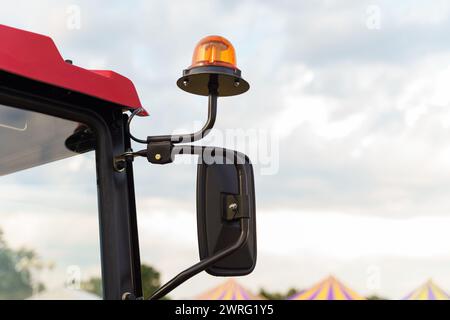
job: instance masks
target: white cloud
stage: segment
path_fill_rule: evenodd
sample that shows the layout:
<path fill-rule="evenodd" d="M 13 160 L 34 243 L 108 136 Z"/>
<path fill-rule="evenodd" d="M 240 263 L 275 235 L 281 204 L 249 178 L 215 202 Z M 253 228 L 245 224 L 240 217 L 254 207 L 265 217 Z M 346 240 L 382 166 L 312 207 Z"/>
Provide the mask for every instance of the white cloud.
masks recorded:
<path fill-rule="evenodd" d="M 2 6 L 2 23 L 52 35 L 64 56 L 87 68 L 106 68 L 119 71 L 132 78 L 151 117 L 137 120 L 134 129 L 138 135 L 172 132 L 174 128 L 190 128 L 191 121 L 206 117 L 206 101 L 177 91 L 174 81 L 189 63 L 193 46 L 205 34 L 220 33 L 232 40 L 238 52 L 238 64 L 253 87 L 246 95 L 220 100 L 217 128 L 271 128 L 273 133 L 281 136 L 279 174 L 268 177 L 257 176 L 260 263 L 254 274 L 241 280 L 255 289 L 261 285 L 280 290 L 292 285 L 305 287 L 329 272 L 335 272 L 363 292 L 367 265 L 380 263 L 386 275 L 382 292 L 397 298 L 433 273 L 450 287 L 450 280 L 441 266 L 449 260 L 446 251 L 450 184 L 448 130 L 450 126 L 450 103 L 447 29 L 449 24 L 449 5 L 444 0 L 435 5 L 415 0 L 392 5 L 389 1 L 380 1 L 382 23 L 380 31 L 369 31 L 365 23 L 367 2 L 356 1 L 286 2 L 280 3 L 248 1 L 221 4 L 203 0 L 195 3 L 142 1 L 114 5 L 84 1 L 41 2 L 19 1 Z M 88 222 L 85 209 L 95 203 L 94 159 L 73 158 L 67 166 L 62 163 L 33 172 L 33 180 L 26 173 L 1 178 L 0 193 L 10 201 L 4 210 L 12 210 L 0 222 L 12 244 L 34 244 L 44 255 L 50 247 L 52 259 L 67 259 L 65 247 L 82 248 L 96 245 L 93 215 Z M 137 159 L 136 168 L 142 259 L 159 267 L 166 279 L 197 260 L 194 192 L 195 169 L 180 165 L 155 168 Z M 202 275 L 179 289 L 175 297 L 192 297 L 191 293 L 221 280 Z M 78 31 L 66 29 L 66 7 L 70 4 L 81 5 L 82 28 Z M 282 264 L 283 271 L 277 280 L 272 274 Z M 96 257 L 85 258 L 86 265 L 95 265 Z M 77 207 L 66 205 L 68 193 Z M 53 204 L 51 208 L 44 209 L 39 203 Z M 405 280 L 405 269 L 414 269 Z M 29 204 L 18 205 L 25 196 Z"/>

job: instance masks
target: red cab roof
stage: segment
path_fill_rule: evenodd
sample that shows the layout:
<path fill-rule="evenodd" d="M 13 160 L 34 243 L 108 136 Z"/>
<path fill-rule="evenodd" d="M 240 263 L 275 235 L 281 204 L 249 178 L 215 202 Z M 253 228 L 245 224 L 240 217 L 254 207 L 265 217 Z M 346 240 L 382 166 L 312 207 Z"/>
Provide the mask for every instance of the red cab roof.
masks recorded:
<path fill-rule="evenodd" d="M 109 70 L 87 70 L 64 61 L 52 39 L 46 36 L 13 28 L 0 24 L 0 70 L 65 89 L 94 97 L 123 106 L 129 109 L 136 109 L 142 107 L 134 85 L 128 78 Z M 140 114 L 146 116 L 147 112 Z"/>

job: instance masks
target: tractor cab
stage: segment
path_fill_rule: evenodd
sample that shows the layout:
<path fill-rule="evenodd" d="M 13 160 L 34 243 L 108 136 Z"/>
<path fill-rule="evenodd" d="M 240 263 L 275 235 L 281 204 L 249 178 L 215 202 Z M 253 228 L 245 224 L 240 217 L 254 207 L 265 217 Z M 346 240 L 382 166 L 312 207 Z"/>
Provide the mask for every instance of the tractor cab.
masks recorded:
<path fill-rule="evenodd" d="M 256 235 L 253 169 L 248 157 L 236 151 L 189 144 L 204 137 L 214 125 L 219 97 L 242 94 L 250 88 L 236 66 L 234 49 L 227 39 L 216 36 L 203 38 L 195 48 L 193 64 L 184 71 L 177 84 L 183 91 L 208 97 L 208 121 L 199 132 L 183 135 L 170 135 L 136 138 L 129 128 L 134 116 L 146 117 L 150 114 L 142 105 L 132 81 L 110 70 L 88 70 L 75 65 L 61 56 L 53 41 L 47 36 L 0 25 L 0 185 L 2 206 L 0 210 L 0 234 L 11 240 L 13 245 L 27 248 L 13 256 L 32 267 L 54 270 L 49 281 L 42 270 L 40 282 L 51 285 L 51 279 L 77 287 L 77 280 L 84 274 L 101 274 L 102 299 L 158 299 L 203 270 L 218 276 L 235 276 L 251 273 L 256 263 Z M 172 165 L 173 159 L 187 154 L 198 156 L 197 197 L 197 229 L 200 261 L 179 274 L 149 297 L 142 296 L 141 268 L 134 184 L 133 161 L 146 161 L 151 165 Z M 40 287 L 30 287 L 24 279 L 32 276 L 27 269 L 10 282 L 10 287 L 0 284 L 0 297 L 15 298 L 39 294 Z M 32 248 L 45 251 L 51 262 L 44 266 L 37 263 Z M 38 242 L 23 243 L 23 240 L 37 232 L 43 235 Z M 131 140 L 143 145 L 141 150 L 132 150 Z M 99 263 L 84 264 L 86 256 Z M 10 293 L 17 291 L 17 295 L 2 295 L 2 289 Z M 64 257 L 64 261 L 51 261 L 53 257 Z M 0 269 L 9 267 L 0 265 Z"/>

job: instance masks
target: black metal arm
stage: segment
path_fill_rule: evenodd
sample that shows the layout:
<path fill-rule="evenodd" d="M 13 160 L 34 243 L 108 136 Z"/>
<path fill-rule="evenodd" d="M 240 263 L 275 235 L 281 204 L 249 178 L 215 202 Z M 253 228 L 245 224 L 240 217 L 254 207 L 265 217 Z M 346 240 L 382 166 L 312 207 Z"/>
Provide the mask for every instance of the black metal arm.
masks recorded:
<path fill-rule="evenodd" d="M 132 120 L 136 114 L 140 113 L 142 110 L 141 108 L 134 110 L 128 119 L 127 124 L 127 132 L 131 139 L 136 142 L 145 144 L 157 142 L 162 142 L 169 141 L 174 144 L 184 142 L 192 142 L 197 141 L 201 139 L 207 135 L 213 127 L 215 123 L 217 112 L 217 102 L 218 96 L 217 92 L 209 93 L 208 100 L 208 118 L 202 129 L 194 133 L 189 134 L 175 135 L 168 135 L 150 136 L 145 139 L 140 139 L 133 136 L 130 131 L 130 125 Z"/>
<path fill-rule="evenodd" d="M 249 223 L 248 218 L 240 218 L 240 224 L 241 232 L 239 237 L 237 241 L 231 246 L 220 251 L 214 255 L 208 258 L 201 261 L 180 273 L 164 285 L 153 294 L 148 300 L 156 300 L 161 298 L 169 293 L 174 289 L 184 282 L 188 280 L 197 274 L 205 270 L 209 267 L 213 265 L 224 258 L 230 255 L 242 247 L 246 242 L 248 237 L 249 231 Z"/>
<path fill-rule="evenodd" d="M 203 127 L 203 128 L 196 132 L 195 133 L 179 135 L 169 135 L 153 136 L 147 137 L 147 143 L 157 142 L 170 141 L 174 144 L 184 142 L 184 143 L 197 141 L 201 139 L 209 133 L 210 129 L 212 129 L 215 123 L 217 112 L 217 94 L 210 94 L 208 100 L 208 117 L 207 121 Z"/>

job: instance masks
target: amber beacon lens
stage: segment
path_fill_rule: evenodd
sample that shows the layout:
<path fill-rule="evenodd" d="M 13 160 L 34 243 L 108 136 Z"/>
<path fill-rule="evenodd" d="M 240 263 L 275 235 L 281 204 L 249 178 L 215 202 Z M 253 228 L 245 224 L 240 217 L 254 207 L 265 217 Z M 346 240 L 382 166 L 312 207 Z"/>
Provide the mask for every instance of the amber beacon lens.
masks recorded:
<path fill-rule="evenodd" d="M 232 44 L 226 39 L 220 36 L 209 36 L 204 38 L 197 44 L 193 55 L 191 68 L 195 67 L 211 65 L 227 67 L 235 69 L 237 68 L 236 63 L 236 59 L 235 50 Z"/>
<path fill-rule="evenodd" d="M 194 94 L 207 96 L 213 94 L 219 96 L 231 96 L 241 94 L 245 92 L 249 89 L 249 84 L 241 77 L 241 72 L 237 67 L 235 50 L 232 44 L 228 40 L 220 36 L 214 35 L 205 37 L 198 42 L 194 50 L 192 58 L 192 63 L 188 68 L 183 71 L 183 76 L 177 82 L 178 87 L 187 92 Z"/>

